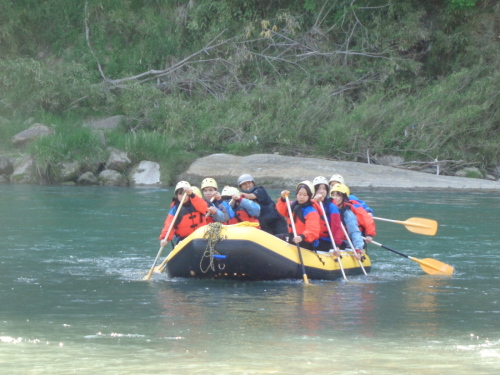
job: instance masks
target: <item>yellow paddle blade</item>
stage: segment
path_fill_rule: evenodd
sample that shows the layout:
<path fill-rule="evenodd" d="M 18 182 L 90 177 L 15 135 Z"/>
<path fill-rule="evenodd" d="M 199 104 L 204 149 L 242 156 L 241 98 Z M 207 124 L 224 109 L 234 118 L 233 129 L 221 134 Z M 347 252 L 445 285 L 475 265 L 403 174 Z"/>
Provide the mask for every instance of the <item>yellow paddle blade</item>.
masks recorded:
<path fill-rule="evenodd" d="M 420 264 L 423 271 L 431 275 L 444 275 L 451 276 L 455 269 L 451 266 L 437 260 L 430 258 L 423 259 L 423 260 L 411 257 L 408 257 L 412 260 Z"/>
<path fill-rule="evenodd" d="M 433 236 L 437 233 L 438 227 L 438 222 L 434 220 L 430 219 L 421 218 L 415 217 L 411 218 L 401 222 L 409 231 L 415 233 L 424 235 Z"/>
<path fill-rule="evenodd" d="M 153 267 L 149 270 L 148 274 L 144 276 L 142 280 L 149 281 L 151 279 L 154 269 L 154 267 Z"/>
<path fill-rule="evenodd" d="M 161 273 L 163 272 L 165 268 L 163 264 L 160 265 L 155 267 L 154 268 L 154 272 L 157 273 Z"/>

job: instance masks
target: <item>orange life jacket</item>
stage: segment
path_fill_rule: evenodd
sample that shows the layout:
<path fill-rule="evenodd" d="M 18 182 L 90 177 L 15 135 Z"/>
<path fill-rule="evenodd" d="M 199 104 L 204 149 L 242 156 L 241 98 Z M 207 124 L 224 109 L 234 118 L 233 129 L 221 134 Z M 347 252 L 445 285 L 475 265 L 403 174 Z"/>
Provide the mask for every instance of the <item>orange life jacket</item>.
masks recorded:
<path fill-rule="evenodd" d="M 296 202 L 292 202 L 291 206 L 292 210 L 292 215 L 297 235 L 304 235 L 304 241 L 312 243 L 320 237 L 320 217 L 318 211 L 319 207 L 316 201 L 310 201 L 310 204 L 301 205 L 297 205 Z M 291 225 L 286 204 L 281 198 L 279 198 L 276 205 L 277 210 L 282 216 L 286 217 L 289 227 L 289 232 L 293 234 L 293 229 Z"/>
<path fill-rule="evenodd" d="M 170 231 L 167 241 L 169 241 L 176 235 L 181 238 L 185 238 L 201 226 L 205 225 L 205 217 L 208 207 L 206 202 L 201 198 L 192 193 L 188 202 L 183 205 L 173 226 L 173 230 Z M 180 203 L 176 202 L 171 209 L 165 221 L 164 226 L 159 239 L 162 241 L 171 225 Z"/>
<path fill-rule="evenodd" d="M 231 219 L 226 223 L 229 225 L 235 224 L 246 221 L 248 222 L 252 222 L 259 223 L 259 220 L 254 216 L 249 215 L 247 211 L 239 206 L 234 206 L 233 209 L 235 216 L 235 217 Z M 256 228 L 260 229 L 260 226 Z"/>

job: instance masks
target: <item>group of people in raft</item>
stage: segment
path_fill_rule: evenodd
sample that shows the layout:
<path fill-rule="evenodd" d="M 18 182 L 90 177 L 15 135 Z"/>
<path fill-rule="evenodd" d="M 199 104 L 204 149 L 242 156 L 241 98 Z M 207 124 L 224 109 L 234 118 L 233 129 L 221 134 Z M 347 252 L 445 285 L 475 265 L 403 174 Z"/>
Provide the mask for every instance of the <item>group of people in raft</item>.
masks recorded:
<path fill-rule="evenodd" d="M 212 178 L 205 178 L 201 184 L 201 190 L 185 181 L 181 181 L 176 185 L 172 204 L 159 238 L 163 247 L 172 239 L 176 244 L 200 227 L 214 222 L 218 222 L 229 225 L 245 221 L 258 223 L 261 229 L 288 242 L 312 251 L 333 251 L 335 255 L 340 255 L 340 249 L 354 248 L 356 257 L 361 258 L 363 248 L 372 240 L 376 233 L 372 209 L 366 203 L 352 195 L 342 176 L 336 173 L 328 180 L 322 176 L 317 177 L 312 181 L 302 181 L 296 187 L 296 201 L 288 202 L 289 191 L 283 190 L 276 203 L 270 197 L 263 186 L 257 186 L 253 177 L 249 174 L 243 174 L 238 179 L 238 188 L 226 186 L 219 192 L 217 182 Z M 174 219 L 173 228 L 169 231 Z"/>

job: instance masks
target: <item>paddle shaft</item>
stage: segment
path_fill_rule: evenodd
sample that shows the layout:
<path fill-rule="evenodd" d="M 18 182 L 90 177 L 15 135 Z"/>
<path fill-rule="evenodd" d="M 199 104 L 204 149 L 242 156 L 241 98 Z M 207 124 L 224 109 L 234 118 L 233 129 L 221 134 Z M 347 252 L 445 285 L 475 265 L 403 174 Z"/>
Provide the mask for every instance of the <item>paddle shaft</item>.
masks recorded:
<path fill-rule="evenodd" d="M 211 215 L 209 210 L 208 212 L 207 210 L 207 214 L 206 212 L 205 217 L 207 217 Z M 210 200 L 209 202 L 211 203 L 213 202 L 215 197 L 213 196 Z"/>
<path fill-rule="evenodd" d="M 335 250 L 336 246 L 333 236 L 325 210 L 323 206 L 322 202 L 319 202 L 324 220 L 327 227 L 327 228 L 332 245 L 334 248 Z M 341 271 L 343 275 L 344 280 L 347 280 L 343 267 L 341 260 L 341 257 L 338 257 L 338 261 Z"/>
<path fill-rule="evenodd" d="M 400 252 L 396 250 L 390 248 L 375 241 L 370 242 L 378 246 L 390 251 L 407 258 L 410 259 L 412 259 L 412 257 L 406 254 Z"/>
<path fill-rule="evenodd" d="M 294 237 L 297 237 L 297 234 L 293 218 L 293 214 L 291 208 L 290 202 L 288 196 L 286 196 L 286 203 L 288 211 Z M 298 243 L 296 243 L 298 253 L 301 266 L 302 270 L 304 283 L 308 284 L 309 283 L 305 268 L 301 251 L 300 247 Z"/>
<path fill-rule="evenodd" d="M 163 241 L 167 239 L 169 236 L 183 205 L 185 197 L 186 197 L 186 193 L 185 191 L 181 200 L 170 226 L 168 229 Z M 151 277 L 154 271 L 155 266 L 165 246 L 166 245 L 164 245 L 160 247 L 160 248 L 152 266 L 150 270 L 147 275 L 142 279 L 144 280 L 150 280 Z"/>
<path fill-rule="evenodd" d="M 432 259 L 427 259 L 423 260 L 413 257 L 390 248 L 375 241 L 372 241 L 372 243 L 383 248 L 402 256 L 414 261 L 417 262 L 426 273 L 433 274 L 452 275 L 454 271 L 453 267 L 439 261 Z M 425 268 L 431 269 L 429 270 Z"/>
<path fill-rule="evenodd" d="M 381 221 L 395 223 L 404 225 L 408 225 L 423 228 L 428 228 L 428 226 L 423 224 L 405 221 L 394 220 L 376 217 L 373 217 L 373 219 Z"/>
<path fill-rule="evenodd" d="M 345 236 L 353 252 L 356 253 L 356 249 L 355 248 L 349 236 L 347 231 L 342 222 L 340 223 Z M 365 269 L 362 263 L 361 259 L 358 259 L 359 264 L 364 274 L 367 276 L 366 270 Z M 357 260 L 356 254 L 355 255 L 355 256 Z"/>

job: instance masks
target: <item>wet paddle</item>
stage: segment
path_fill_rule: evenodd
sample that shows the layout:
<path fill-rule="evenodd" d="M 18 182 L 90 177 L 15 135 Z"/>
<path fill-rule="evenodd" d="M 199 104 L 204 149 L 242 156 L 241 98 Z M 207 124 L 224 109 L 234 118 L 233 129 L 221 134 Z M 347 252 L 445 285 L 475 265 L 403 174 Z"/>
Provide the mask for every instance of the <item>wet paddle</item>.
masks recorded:
<path fill-rule="evenodd" d="M 206 218 L 212 214 L 210 212 L 209 209 L 205 215 Z M 213 202 L 215 197 L 213 196 L 210 200 L 209 202 L 211 203 Z"/>
<path fill-rule="evenodd" d="M 298 243 L 296 244 L 299 257 L 303 275 L 303 280 L 305 284 L 309 284 L 309 281 L 306 272 L 304 264 L 300 247 Z M 286 196 L 286 203 L 288 210 L 290 221 L 292 228 L 294 237 L 297 237 L 297 234 L 295 226 L 293 219 L 293 216 L 288 196 Z"/>
<path fill-rule="evenodd" d="M 438 227 L 438 223 L 434 220 L 416 217 L 409 218 L 405 221 L 401 221 L 381 218 L 377 217 L 373 217 L 373 219 L 381 221 L 389 222 L 403 225 L 411 232 L 415 233 L 429 236 L 433 236 L 437 233 Z"/>
<path fill-rule="evenodd" d="M 165 241 L 169 236 L 171 231 L 175 223 L 179 213 L 180 212 L 184 202 L 184 200 L 186 196 L 186 192 L 185 191 L 173 219 L 167 231 L 166 235 L 164 238 Z M 155 259 L 153 265 L 146 276 L 144 276 L 143 280 L 149 281 L 150 280 L 155 269 L 155 266 L 165 246 L 164 244 L 163 246 L 161 246 Z"/>
<path fill-rule="evenodd" d="M 371 242 L 371 243 L 381 247 L 390 251 L 419 263 L 423 271 L 431 275 L 446 275 L 451 276 L 454 271 L 453 267 L 444 263 L 431 258 L 427 258 L 422 260 L 410 256 L 390 248 L 379 243 L 374 241 Z"/>
<path fill-rule="evenodd" d="M 333 247 L 336 248 L 335 242 L 333 236 L 325 210 L 322 203 L 318 201 L 318 203 L 321 208 L 321 209 L 323 216 L 329 235 Z M 343 267 L 341 260 L 341 256 L 340 255 L 337 259 L 342 273 L 344 280 L 347 280 Z"/>

